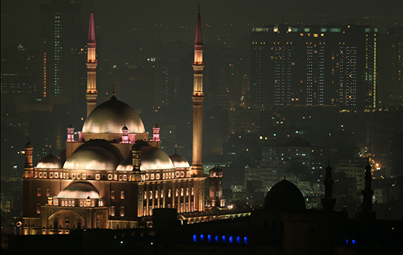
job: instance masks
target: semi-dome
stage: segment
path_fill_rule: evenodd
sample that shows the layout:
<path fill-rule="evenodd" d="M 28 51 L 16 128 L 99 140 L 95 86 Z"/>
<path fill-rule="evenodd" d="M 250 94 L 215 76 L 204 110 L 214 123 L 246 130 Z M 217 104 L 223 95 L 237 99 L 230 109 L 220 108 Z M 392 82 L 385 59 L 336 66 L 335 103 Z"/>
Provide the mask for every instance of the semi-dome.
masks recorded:
<path fill-rule="evenodd" d="M 98 190 L 89 182 L 87 181 L 74 181 L 70 184 L 60 192 L 57 198 L 76 199 L 86 199 L 89 197 L 92 199 L 99 199 L 100 197 Z"/>
<path fill-rule="evenodd" d="M 149 170 L 166 169 L 170 169 L 175 168 L 169 156 L 162 150 L 158 148 L 149 145 L 145 145 L 140 147 L 141 155 L 141 161 L 140 170 Z M 131 171 L 133 168 L 131 155 L 130 155 L 121 162 L 118 166 L 116 170 L 122 170 Z"/>
<path fill-rule="evenodd" d="M 266 195 L 264 201 L 264 209 L 273 211 L 286 212 L 300 212 L 306 210 L 304 198 L 302 194 L 298 188 L 292 183 L 286 180 L 283 180 L 278 183 L 274 185 Z"/>
<path fill-rule="evenodd" d="M 36 168 L 48 168 L 53 169 L 62 168 L 62 164 L 63 165 L 61 160 L 55 156 L 51 154 L 49 154 L 49 155 L 45 157 L 37 164 Z"/>
<path fill-rule="evenodd" d="M 87 170 L 115 170 L 117 166 L 123 158 L 120 153 L 118 149 L 106 141 L 96 139 L 98 140 L 91 140 L 85 143 L 78 148 L 66 161 L 63 167 L 64 169 Z"/>
<path fill-rule="evenodd" d="M 135 110 L 125 103 L 118 100 L 113 96 L 110 100 L 103 103 L 96 107 L 90 114 L 87 118 L 84 124 L 82 132 L 85 133 L 121 133 L 123 125 L 127 127 L 130 133 L 144 133 L 145 131 L 144 124 Z"/>
<path fill-rule="evenodd" d="M 189 167 L 189 163 L 188 162 L 185 158 L 181 156 L 176 153 L 172 155 L 171 154 L 170 158 L 175 168 L 184 168 Z"/>

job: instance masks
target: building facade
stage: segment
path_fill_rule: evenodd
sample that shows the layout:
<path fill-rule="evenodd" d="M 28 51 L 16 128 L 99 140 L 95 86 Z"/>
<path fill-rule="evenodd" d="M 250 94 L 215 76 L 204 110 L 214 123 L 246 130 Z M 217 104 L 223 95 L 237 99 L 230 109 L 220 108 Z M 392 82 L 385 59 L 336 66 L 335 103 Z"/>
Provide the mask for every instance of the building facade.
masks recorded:
<path fill-rule="evenodd" d="M 317 106 L 332 105 L 348 108 L 356 108 L 364 110 L 368 110 L 376 108 L 377 101 L 376 97 L 377 85 L 377 41 L 378 29 L 367 26 L 359 25 L 334 26 L 330 25 L 322 26 L 302 26 L 275 25 L 266 27 L 254 27 L 251 33 L 251 62 L 250 77 L 251 103 L 256 107 L 299 105 Z"/>
<path fill-rule="evenodd" d="M 103 228 L 114 229 L 147 227 L 151 226 L 153 209 L 158 208 L 175 208 L 184 220 L 201 217 L 199 212 L 204 212 L 205 200 L 205 178 L 201 162 L 201 134 L 203 93 L 202 80 L 203 59 L 202 54 L 200 11 L 198 17 L 195 48 L 195 60 L 193 64 L 195 72 L 194 91 L 192 95 L 195 107 L 194 116 L 194 125 L 197 132 L 194 132 L 193 166 L 176 153 L 170 157 L 161 149 L 160 126 L 154 125 L 151 138 L 146 131 L 142 121 L 134 109 L 125 103 L 118 100 L 114 93 L 111 99 L 93 108 L 96 101 L 96 68 L 95 47 L 96 49 L 93 15 L 91 10 L 88 45 L 89 45 L 87 64 L 88 71 L 87 102 L 88 116 L 77 138 L 74 127 L 70 125 L 67 130 L 66 148 L 56 157 L 50 153 L 34 167 L 33 160 L 33 145 L 28 142 L 25 149 L 25 164 L 23 178 L 24 199 L 23 208 L 23 215 L 17 223 L 19 234 L 56 234 L 69 233 L 71 229 Z"/>

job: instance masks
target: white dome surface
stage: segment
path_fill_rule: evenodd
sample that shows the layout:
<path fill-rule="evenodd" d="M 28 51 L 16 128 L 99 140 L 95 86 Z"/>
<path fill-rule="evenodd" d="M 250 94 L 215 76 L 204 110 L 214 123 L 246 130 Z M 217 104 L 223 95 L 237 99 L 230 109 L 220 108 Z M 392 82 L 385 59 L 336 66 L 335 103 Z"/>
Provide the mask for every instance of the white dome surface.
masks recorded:
<path fill-rule="evenodd" d="M 36 168 L 42 168 L 55 169 L 62 168 L 62 163 L 60 159 L 55 156 L 54 156 L 50 154 L 51 155 L 49 155 L 45 157 L 37 164 Z"/>
<path fill-rule="evenodd" d="M 118 149 L 106 141 L 104 140 L 90 140 L 79 147 L 66 161 L 63 167 L 64 169 L 85 170 L 115 170 L 118 165 L 121 161 L 123 157 L 119 154 Z"/>
<path fill-rule="evenodd" d="M 145 133 L 144 124 L 135 110 L 125 103 L 118 100 L 113 96 L 110 100 L 103 103 L 96 107 L 90 114 L 87 118 L 83 126 L 82 133 L 122 133 L 122 127 L 125 126 L 128 128 L 129 133 Z"/>
<path fill-rule="evenodd" d="M 169 169 L 173 169 L 174 166 L 169 156 L 165 152 L 160 149 L 147 145 L 140 147 L 141 155 L 141 161 L 140 170 L 144 171 L 146 170 Z M 132 159 L 131 155 L 130 155 L 118 165 L 117 170 L 123 170 L 129 171 L 133 170 Z"/>
<path fill-rule="evenodd" d="M 59 194 L 56 198 L 77 199 L 86 199 L 89 197 L 92 199 L 99 199 L 100 197 L 98 190 L 89 182 L 87 181 L 74 181 L 64 189 Z"/>
<path fill-rule="evenodd" d="M 183 157 L 175 153 L 174 155 L 170 156 L 170 158 L 172 161 L 175 168 L 186 168 L 190 167 L 190 166 L 187 160 Z"/>

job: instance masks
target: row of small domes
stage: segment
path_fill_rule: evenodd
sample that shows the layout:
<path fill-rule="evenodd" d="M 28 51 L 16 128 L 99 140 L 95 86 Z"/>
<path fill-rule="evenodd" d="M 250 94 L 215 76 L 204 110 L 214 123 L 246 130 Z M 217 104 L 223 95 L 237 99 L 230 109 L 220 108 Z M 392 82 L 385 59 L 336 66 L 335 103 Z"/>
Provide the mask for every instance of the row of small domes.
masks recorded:
<path fill-rule="evenodd" d="M 57 157 L 51 154 L 42 159 L 38 164 L 36 168 L 47 168 L 58 169 L 60 168 L 76 170 L 133 170 L 131 154 L 124 159 L 117 148 L 105 140 L 91 140 L 81 145 L 66 161 L 63 152 Z M 169 169 L 189 167 L 189 163 L 181 155 L 175 154 L 169 157 L 163 150 L 147 145 L 140 146 L 141 165 L 139 170 Z"/>

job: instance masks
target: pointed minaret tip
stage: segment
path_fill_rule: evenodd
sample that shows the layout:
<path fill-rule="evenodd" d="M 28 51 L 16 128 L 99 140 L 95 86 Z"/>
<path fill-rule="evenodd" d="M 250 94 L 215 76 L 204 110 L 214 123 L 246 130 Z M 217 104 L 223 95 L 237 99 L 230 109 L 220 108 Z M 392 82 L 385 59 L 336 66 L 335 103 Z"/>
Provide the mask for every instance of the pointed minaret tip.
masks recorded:
<path fill-rule="evenodd" d="M 195 45 L 202 45 L 202 38 L 201 23 L 200 6 L 200 4 L 198 4 L 198 14 L 197 19 L 196 30 Z"/>
<path fill-rule="evenodd" d="M 95 38 L 95 34 L 94 19 L 93 15 L 92 2 L 91 5 L 91 9 L 90 14 L 89 27 L 88 42 L 93 43 L 97 42 L 96 41 Z"/>

